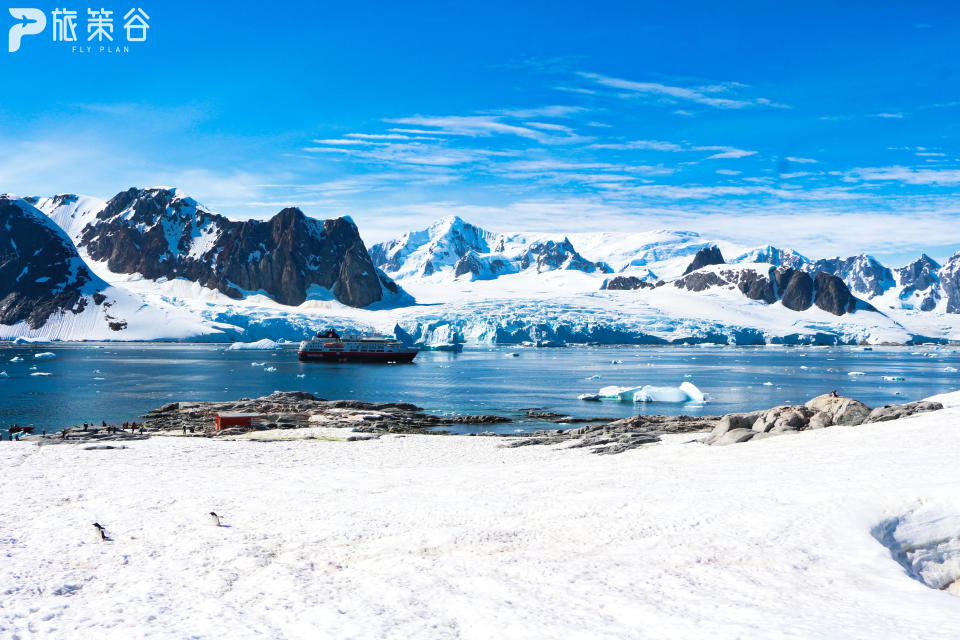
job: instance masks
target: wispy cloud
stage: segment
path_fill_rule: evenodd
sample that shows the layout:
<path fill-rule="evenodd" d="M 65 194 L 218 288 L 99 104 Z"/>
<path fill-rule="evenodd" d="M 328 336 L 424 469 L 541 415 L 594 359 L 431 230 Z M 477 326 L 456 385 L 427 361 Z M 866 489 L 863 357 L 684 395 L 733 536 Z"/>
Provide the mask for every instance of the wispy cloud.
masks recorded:
<path fill-rule="evenodd" d="M 643 82 L 623 79 L 595 73 L 580 71 L 577 75 L 600 86 L 618 90 L 627 96 L 649 97 L 670 104 L 685 101 L 721 109 L 740 109 L 750 107 L 764 107 L 787 108 L 787 105 L 776 102 L 766 98 L 748 98 L 731 95 L 743 89 L 745 85 L 738 83 L 715 84 L 689 87 L 670 85 L 654 82 Z"/>
<path fill-rule="evenodd" d="M 680 152 L 703 151 L 716 152 L 705 159 L 717 159 L 740 158 L 755 155 L 758 151 L 744 150 L 729 146 L 705 145 L 692 145 L 686 142 L 677 143 L 659 140 L 635 140 L 626 142 L 612 143 L 596 143 L 589 146 L 593 149 L 624 150 L 647 150 L 667 152 Z"/>
<path fill-rule="evenodd" d="M 915 185 L 943 185 L 950 186 L 960 184 L 960 169 L 941 169 L 913 168 L 901 166 L 891 166 L 887 167 L 858 168 L 848 172 L 846 179 L 850 181 L 892 181 Z"/>

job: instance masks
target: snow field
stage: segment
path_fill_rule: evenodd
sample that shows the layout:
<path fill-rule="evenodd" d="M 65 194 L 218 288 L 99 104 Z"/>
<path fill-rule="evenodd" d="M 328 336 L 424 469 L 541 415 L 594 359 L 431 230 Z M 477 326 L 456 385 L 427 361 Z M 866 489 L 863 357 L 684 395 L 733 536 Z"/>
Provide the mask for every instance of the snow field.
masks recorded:
<path fill-rule="evenodd" d="M 690 434 L 665 438 L 665 443 L 613 457 L 551 447 L 500 448 L 501 438 L 412 436 L 353 442 L 322 440 L 259 442 L 158 438 L 130 443 L 127 449 L 86 451 L 80 446 L 7 443 L 0 447 L 4 484 L 20 489 L 0 504 L 0 583 L 7 587 L 0 605 L 0 635 L 117 638 L 141 637 L 536 638 L 756 637 L 763 638 L 956 638 L 960 632 L 960 599 L 912 579 L 871 534 L 877 525 L 952 493 L 960 482 L 956 454 L 960 428 L 960 407 L 895 421 L 853 428 L 836 427 L 722 448 L 689 444 Z M 103 523 L 113 541 L 97 543 L 91 522 Z M 226 527 L 212 527 L 206 513 L 219 512 Z"/>

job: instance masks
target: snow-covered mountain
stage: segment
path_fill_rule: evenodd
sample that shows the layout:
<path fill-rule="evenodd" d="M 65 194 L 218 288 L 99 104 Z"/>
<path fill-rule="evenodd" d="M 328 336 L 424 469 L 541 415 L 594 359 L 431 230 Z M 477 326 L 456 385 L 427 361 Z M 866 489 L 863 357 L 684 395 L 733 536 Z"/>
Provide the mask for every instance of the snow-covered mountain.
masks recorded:
<path fill-rule="evenodd" d="M 65 321 L 70 312 L 50 314 L 45 321 L 0 321 L 0 336 L 45 335 L 63 338 L 299 339 L 330 325 L 342 330 L 389 332 L 416 343 L 536 341 L 622 343 L 714 342 L 744 344 L 960 341 L 960 253 L 941 266 L 926 256 L 894 271 L 868 255 L 812 260 L 779 244 L 748 248 L 688 231 L 647 231 L 551 233 L 497 233 L 452 216 L 366 251 L 356 225 L 348 218 L 319 221 L 289 207 L 267 221 L 232 221 L 171 188 L 126 190 L 105 203 L 72 194 L 29 200 L 69 233 L 80 250 L 70 255 L 89 270 L 91 286 L 116 300 L 111 315 L 123 308 L 126 329 L 106 337 L 91 325 Z M 32 306 L 23 299 L 46 299 L 42 292 L 11 287 L 0 280 L 0 299 L 12 308 Z M 164 317 L 164 326 L 145 320 L 145 314 Z M 0 225 L 0 245 L 10 232 Z M 21 201 L 34 216 L 41 212 Z"/>
<path fill-rule="evenodd" d="M 128 189 L 112 198 L 80 232 L 78 245 L 89 259 L 106 264 L 110 272 L 121 274 L 137 274 L 151 280 L 172 280 L 181 278 L 221 292 L 231 298 L 241 298 L 252 293 L 261 293 L 284 305 L 300 305 L 310 297 L 335 299 L 349 306 L 365 307 L 386 299 L 403 297 L 399 287 L 373 265 L 355 224 L 348 217 L 322 221 L 306 217 L 298 208 L 286 208 L 267 221 L 252 220 L 237 222 L 209 211 L 195 200 L 172 189 Z"/>
<path fill-rule="evenodd" d="M 530 269 L 538 273 L 555 270 L 576 270 L 588 273 L 599 272 L 608 273 L 612 271 L 606 263 L 589 261 L 578 252 L 568 238 L 540 238 L 521 235 L 506 235 L 489 232 L 453 216 L 440 219 L 426 229 L 407 233 L 395 240 L 374 245 L 369 252 L 374 264 L 398 279 L 411 277 L 430 278 L 436 281 L 461 278 L 472 279 L 489 279 Z"/>
<path fill-rule="evenodd" d="M 210 333 L 215 327 L 165 304 L 147 305 L 137 296 L 109 284 L 90 271 L 65 231 L 26 200 L 10 196 L 0 196 L 0 337 L 35 336 L 52 338 L 121 339 L 183 339 Z"/>

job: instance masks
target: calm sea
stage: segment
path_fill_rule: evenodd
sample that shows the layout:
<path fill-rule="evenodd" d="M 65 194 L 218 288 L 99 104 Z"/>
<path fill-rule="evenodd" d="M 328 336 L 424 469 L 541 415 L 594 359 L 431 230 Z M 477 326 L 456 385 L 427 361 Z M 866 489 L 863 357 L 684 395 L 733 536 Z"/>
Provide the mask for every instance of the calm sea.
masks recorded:
<path fill-rule="evenodd" d="M 0 377 L 0 431 L 15 423 L 32 424 L 49 432 L 86 421 L 116 423 L 138 419 L 146 411 L 171 401 L 224 400 L 264 395 L 276 390 L 303 390 L 323 398 L 411 402 L 437 413 L 492 413 L 515 416 L 525 409 L 538 408 L 579 416 L 625 417 L 638 412 L 674 414 L 718 414 L 803 402 L 813 396 L 834 390 L 859 399 L 872 406 L 909 401 L 960 388 L 960 349 L 952 347 L 876 347 L 867 352 L 858 347 L 727 347 L 705 346 L 663 347 L 473 348 L 460 353 L 423 352 L 412 365 L 299 363 L 294 347 L 276 351 L 230 351 L 219 345 L 85 343 L 81 344 L 11 345 L 0 345 L 0 367 L 9 377 Z M 707 404 L 643 404 L 578 401 L 577 396 L 607 385 L 677 385 L 690 380 L 711 396 Z M 459 431 L 529 431 L 554 425 L 531 419 L 488 427 L 462 427 Z M 54 357 L 34 357 L 43 352 L 55 353 Z"/>

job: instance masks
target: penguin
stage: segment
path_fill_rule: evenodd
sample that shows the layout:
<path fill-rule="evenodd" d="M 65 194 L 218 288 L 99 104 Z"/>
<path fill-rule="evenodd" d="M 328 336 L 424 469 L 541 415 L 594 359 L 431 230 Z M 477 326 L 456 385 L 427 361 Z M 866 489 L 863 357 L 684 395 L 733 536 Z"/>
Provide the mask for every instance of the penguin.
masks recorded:
<path fill-rule="evenodd" d="M 222 526 L 220 521 L 220 517 L 214 512 L 211 511 L 209 514 L 211 521 L 213 525 L 218 527 Z"/>
<path fill-rule="evenodd" d="M 99 540 L 102 542 L 107 540 L 107 536 L 106 536 L 104 527 L 98 523 L 94 521 L 93 525 L 96 529 Z"/>
<path fill-rule="evenodd" d="M 838 394 L 837 390 L 833 390 L 831 395 L 833 396 L 831 397 L 839 397 Z"/>

